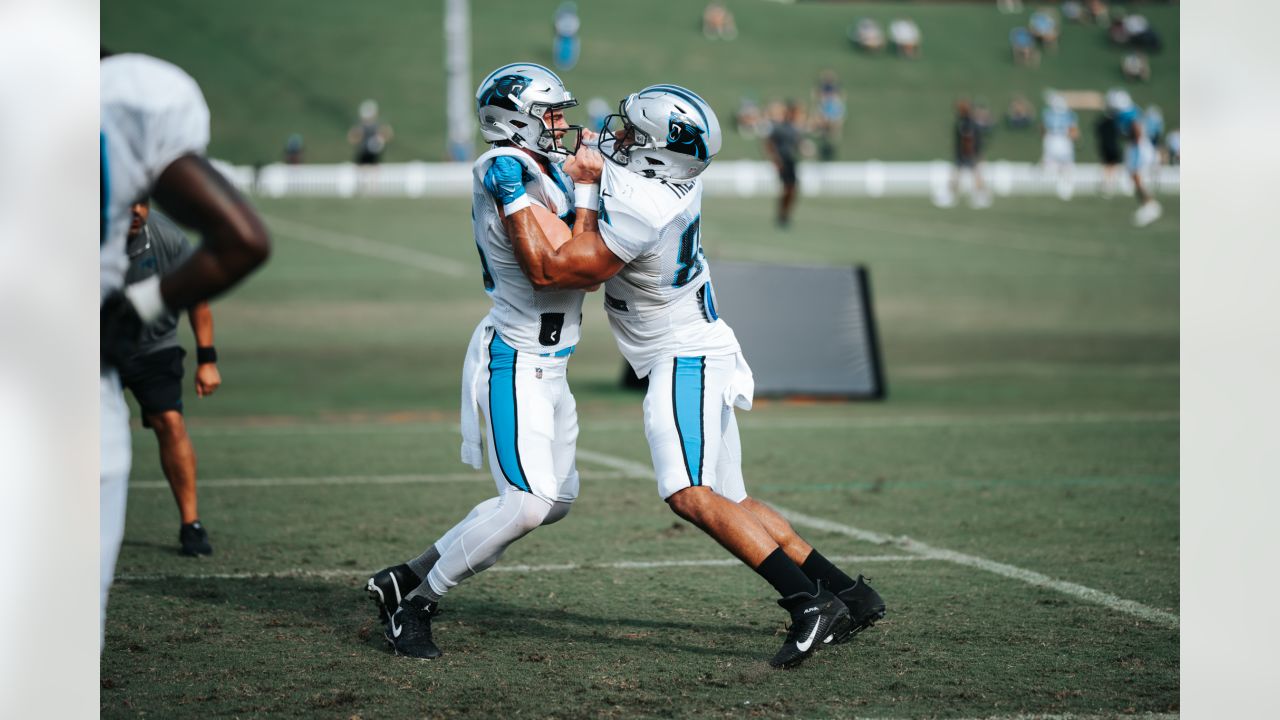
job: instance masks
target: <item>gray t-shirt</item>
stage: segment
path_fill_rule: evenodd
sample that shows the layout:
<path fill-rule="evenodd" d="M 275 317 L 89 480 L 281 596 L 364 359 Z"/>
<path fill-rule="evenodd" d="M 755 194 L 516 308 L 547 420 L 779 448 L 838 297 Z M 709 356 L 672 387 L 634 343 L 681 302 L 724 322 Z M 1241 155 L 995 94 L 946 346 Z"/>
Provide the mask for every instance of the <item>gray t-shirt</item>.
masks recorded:
<path fill-rule="evenodd" d="M 158 274 L 164 274 L 182 263 L 194 250 L 183 232 L 175 223 L 153 208 L 143 229 L 138 235 L 127 242 L 129 265 L 125 278 L 127 284 L 135 283 Z M 150 354 L 166 348 L 179 346 L 177 335 L 178 313 L 168 312 L 151 325 L 145 328 L 134 357 Z"/>

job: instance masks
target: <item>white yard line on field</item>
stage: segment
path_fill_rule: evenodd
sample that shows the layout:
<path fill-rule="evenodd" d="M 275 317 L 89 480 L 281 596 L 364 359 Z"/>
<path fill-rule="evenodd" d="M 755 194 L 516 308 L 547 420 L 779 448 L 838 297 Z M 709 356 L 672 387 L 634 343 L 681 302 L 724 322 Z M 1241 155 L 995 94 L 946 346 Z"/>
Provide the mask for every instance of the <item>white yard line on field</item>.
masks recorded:
<path fill-rule="evenodd" d="M 896 537 L 804 514 L 796 511 L 773 505 L 776 510 L 795 526 L 840 534 L 877 545 L 889 545 L 895 548 L 924 558 L 944 561 L 981 570 L 1061 593 L 1117 611 L 1129 614 L 1157 624 L 1175 629 L 1179 628 L 1179 619 L 1177 615 L 1108 593 L 1075 583 L 1055 579 L 1038 572 L 972 555 L 935 547 L 908 537 Z M 631 476 L 643 476 L 642 471 L 652 472 L 647 466 L 637 462 L 602 453 L 578 450 L 578 455 L 584 459 L 621 470 Z"/>
<path fill-rule="evenodd" d="M 739 416 L 740 428 L 748 430 L 808 430 L 812 429 L 853 430 L 925 429 L 940 427 L 956 427 L 960 428 L 1029 425 L 1080 425 L 1175 422 L 1179 419 L 1178 411 L 1151 411 L 1145 412 L 1046 413 L 923 415 L 869 417 L 799 418 Z M 400 423 L 387 421 L 261 425 L 204 425 L 197 423 L 187 425 L 189 432 L 202 437 L 209 436 L 372 434 L 392 435 L 450 433 L 458 432 L 458 420 L 450 418 L 435 420 L 413 420 Z M 643 426 L 638 418 L 634 420 L 592 420 L 587 426 L 589 430 L 621 431 L 638 430 Z"/>
<path fill-rule="evenodd" d="M 444 483 L 459 483 L 481 481 L 492 482 L 492 476 L 485 472 L 459 472 L 457 473 L 381 475 L 366 475 L 307 477 L 227 478 L 200 479 L 198 484 L 201 489 L 216 488 L 328 486 L 421 484 Z M 610 471 L 588 471 L 580 471 L 581 478 L 589 480 L 610 480 L 630 477 L 625 473 Z M 130 489 L 145 489 L 149 490 L 170 489 L 166 480 L 130 481 Z"/>
<path fill-rule="evenodd" d="M 199 580 L 242 580 L 284 578 L 316 578 L 320 579 L 365 578 L 371 573 L 369 568 L 353 569 L 311 569 L 291 568 L 275 571 L 227 573 L 146 573 L 138 574 L 124 573 L 117 576 L 116 581 L 152 581 L 176 579 Z M 622 561 L 598 563 L 571 563 L 530 565 L 526 564 L 496 565 L 489 568 L 485 573 L 512 573 L 531 574 L 592 569 L 640 570 L 676 567 L 736 567 L 742 565 L 736 558 L 717 558 L 713 559 L 691 559 L 659 561 Z M 829 558 L 833 561 L 864 564 L 929 561 L 933 559 L 912 555 L 873 555 L 869 556 L 838 556 Z"/>
<path fill-rule="evenodd" d="M 383 260 L 402 265 L 409 265 L 416 268 L 455 277 L 464 277 L 471 271 L 469 267 L 458 261 L 424 251 L 353 235 L 337 232 L 274 216 L 262 215 L 272 230 L 287 237 L 315 244 L 331 249 Z"/>

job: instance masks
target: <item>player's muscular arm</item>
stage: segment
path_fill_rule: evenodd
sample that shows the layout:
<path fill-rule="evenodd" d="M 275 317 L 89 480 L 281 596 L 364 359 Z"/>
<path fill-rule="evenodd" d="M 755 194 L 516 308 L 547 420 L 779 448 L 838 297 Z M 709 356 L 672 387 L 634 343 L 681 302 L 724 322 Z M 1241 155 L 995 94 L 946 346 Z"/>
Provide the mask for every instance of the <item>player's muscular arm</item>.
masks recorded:
<path fill-rule="evenodd" d="M 230 288 L 264 262 L 270 254 L 270 240 L 267 230 L 252 207 L 205 159 L 196 155 L 186 155 L 172 162 L 159 177 L 153 190 L 153 197 L 175 220 L 199 230 L 203 241 L 190 258 L 161 279 L 160 292 L 166 306 L 177 310 L 214 297 Z"/>
<path fill-rule="evenodd" d="M 557 249 L 552 248 L 530 210 L 526 208 L 508 217 L 504 220 L 516 256 L 524 272 L 535 289 L 586 289 L 604 282 L 621 270 L 625 263 L 608 248 L 592 223 L 592 230 L 579 233 L 576 224 L 573 237 Z"/>

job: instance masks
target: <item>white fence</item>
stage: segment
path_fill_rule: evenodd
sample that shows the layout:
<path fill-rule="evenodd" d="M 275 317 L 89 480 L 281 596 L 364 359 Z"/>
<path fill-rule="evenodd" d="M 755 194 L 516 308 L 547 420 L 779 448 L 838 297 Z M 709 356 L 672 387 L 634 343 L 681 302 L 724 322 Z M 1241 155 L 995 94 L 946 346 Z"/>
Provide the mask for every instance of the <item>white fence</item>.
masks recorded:
<path fill-rule="evenodd" d="M 363 167 L 352 164 L 270 165 L 257 169 L 213 162 L 242 192 L 269 197 L 305 196 L 318 197 L 469 197 L 472 185 L 470 164 L 416 162 Z M 946 162 L 872 162 L 802 163 L 799 168 L 799 188 L 802 195 L 839 197 L 936 196 L 945 190 L 951 178 L 952 166 Z M 778 175 L 770 163 L 758 161 L 727 161 L 715 163 L 703 174 L 705 192 L 711 196 L 734 197 L 772 197 L 778 193 Z M 1034 164 L 993 161 L 982 166 L 983 177 L 997 196 L 1050 196 L 1056 194 L 1058 179 Z M 1103 175 L 1100 164 L 1076 165 L 1071 179 L 1076 194 L 1096 194 L 1101 187 Z M 1159 194 L 1179 194 L 1179 167 L 1158 167 L 1153 177 Z M 1132 192 L 1131 182 L 1120 168 L 1118 191 L 1127 194 Z"/>

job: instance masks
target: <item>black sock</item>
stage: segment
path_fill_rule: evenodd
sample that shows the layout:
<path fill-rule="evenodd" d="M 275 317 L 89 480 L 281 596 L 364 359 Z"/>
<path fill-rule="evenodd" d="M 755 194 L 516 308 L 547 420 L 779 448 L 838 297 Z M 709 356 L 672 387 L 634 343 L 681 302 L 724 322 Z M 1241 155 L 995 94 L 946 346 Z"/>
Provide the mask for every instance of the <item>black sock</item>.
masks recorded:
<path fill-rule="evenodd" d="M 839 593 L 853 586 L 857 582 L 831 563 L 814 548 L 802 564 L 801 569 L 808 578 L 815 582 L 821 581 L 823 587 L 834 593 Z"/>
<path fill-rule="evenodd" d="M 765 558 L 755 570 L 785 598 L 802 592 L 810 594 L 815 594 L 817 590 L 814 584 L 805 574 L 784 552 L 781 548 L 777 548 L 770 555 Z"/>

